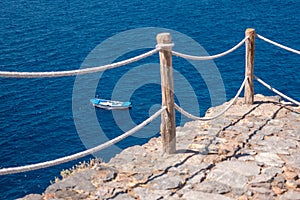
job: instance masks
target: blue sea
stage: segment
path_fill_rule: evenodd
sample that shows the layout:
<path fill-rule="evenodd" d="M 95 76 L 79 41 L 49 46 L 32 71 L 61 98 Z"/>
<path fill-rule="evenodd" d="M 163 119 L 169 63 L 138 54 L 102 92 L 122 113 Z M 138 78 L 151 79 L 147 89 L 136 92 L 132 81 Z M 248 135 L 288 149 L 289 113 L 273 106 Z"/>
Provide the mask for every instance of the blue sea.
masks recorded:
<path fill-rule="evenodd" d="M 254 28 L 258 34 L 295 49 L 300 49 L 300 0 L 273 1 L 193 0 L 189 1 L 117 0 L 94 0 L 82 1 L 54 0 L 50 1 L 40 0 L 25 1 L 21 0 L 1 0 L 0 5 L 0 71 L 63 71 L 95 66 L 120 61 L 147 52 L 155 47 L 155 35 L 161 31 L 171 31 L 176 51 L 198 55 L 202 52 L 189 52 L 191 45 L 197 43 L 210 55 L 220 53 L 234 46 L 244 38 L 246 28 Z M 147 118 L 158 109 L 161 99 L 158 55 L 156 54 L 141 61 L 124 67 L 89 75 L 53 78 L 18 79 L 14 78 L 0 78 L 0 168 L 21 166 L 51 160 L 72 154 L 100 144 L 121 134 Z M 201 74 L 186 60 L 174 57 L 173 67 L 178 75 L 174 77 L 176 101 L 190 111 L 202 116 L 209 107 L 220 104 L 234 96 L 244 78 L 245 47 L 243 46 L 229 55 L 201 65 Z M 60 176 L 60 171 L 71 167 L 77 163 L 98 156 L 106 161 L 126 147 L 147 142 L 151 138 L 159 135 L 159 118 L 145 129 L 109 148 L 96 154 L 53 167 L 11 175 L 0 176 L 0 199 L 16 199 L 31 193 L 42 193 L 54 178 Z M 256 38 L 255 67 L 255 74 L 279 90 L 291 97 L 300 100 L 300 56 L 283 50 Z M 103 98 L 133 101 L 132 110 L 118 111 L 110 111 L 95 109 L 89 104 L 89 99 L 97 95 Z M 273 93 L 255 82 L 255 92 L 273 96 Z M 179 127 L 189 120 L 177 114 L 176 122 Z M 207 75 L 213 67 L 213 76 L 217 76 L 215 82 L 207 81 Z M 218 87 L 212 92 L 209 86 L 215 83 Z M 190 43 L 180 39 L 191 38 Z M 185 91 L 190 88 L 190 93 Z"/>

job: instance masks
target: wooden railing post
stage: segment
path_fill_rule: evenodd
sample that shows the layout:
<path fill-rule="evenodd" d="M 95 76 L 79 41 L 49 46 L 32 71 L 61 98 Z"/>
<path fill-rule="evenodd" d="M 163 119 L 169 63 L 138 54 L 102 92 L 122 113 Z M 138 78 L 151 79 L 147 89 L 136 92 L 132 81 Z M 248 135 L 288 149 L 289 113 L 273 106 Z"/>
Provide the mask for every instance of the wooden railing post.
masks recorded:
<path fill-rule="evenodd" d="M 176 131 L 174 103 L 174 85 L 173 80 L 172 57 L 172 45 L 173 47 L 172 39 L 170 33 L 161 33 L 157 35 L 157 45 L 162 48 L 159 53 L 160 63 L 161 82 L 162 98 L 162 106 L 167 106 L 166 111 L 162 113 L 161 122 L 161 127 L 160 127 L 162 139 L 163 147 L 163 152 L 169 154 L 176 153 Z"/>
<path fill-rule="evenodd" d="M 246 50 L 245 63 L 246 67 L 245 72 L 245 76 L 248 76 L 248 78 L 245 84 L 244 95 L 245 104 L 253 104 L 254 100 L 254 88 L 253 81 L 254 67 L 254 63 L 255 43 L 255 38 L 256 36 L 255 29 L 249 28 L 247 30 L 246 28 L 245 35 L 249 37 L 248 38 L 245 43 L 246 45 Z"/>

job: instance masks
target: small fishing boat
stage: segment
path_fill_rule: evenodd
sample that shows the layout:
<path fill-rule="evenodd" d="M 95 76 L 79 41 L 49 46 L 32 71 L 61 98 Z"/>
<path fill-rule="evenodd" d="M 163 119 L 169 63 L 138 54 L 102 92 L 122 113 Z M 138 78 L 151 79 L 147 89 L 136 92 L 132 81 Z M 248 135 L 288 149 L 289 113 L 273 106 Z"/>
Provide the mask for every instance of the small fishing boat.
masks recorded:
<path fill-rule="evenodd" d="M 127 109 L 132 107 L 132 103 L 128 101 L 129 102 L 123 102 L 110 100 L 95 98 L 91 99 L 90 98 L 90 102 L 94 105 L 93 106 L 108 110 L 117 109 Z"/>

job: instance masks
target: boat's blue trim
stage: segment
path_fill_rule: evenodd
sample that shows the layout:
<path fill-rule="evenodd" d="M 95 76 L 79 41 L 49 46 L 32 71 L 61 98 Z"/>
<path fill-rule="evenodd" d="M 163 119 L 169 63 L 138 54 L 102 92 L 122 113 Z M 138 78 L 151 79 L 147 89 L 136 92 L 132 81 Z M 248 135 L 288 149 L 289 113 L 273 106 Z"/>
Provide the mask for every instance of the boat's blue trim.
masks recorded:
<path fill-rule="evenodd" d="M 90 101 L 94 106 L 106 109 L 123 108 L 125 109 L 126 108 L 130 108 L 132 105 L 132 103 L 128 101 L 129 102 L 123 102 L 110 100 L 95 98 L 91 99 L 90 100 Z"/>

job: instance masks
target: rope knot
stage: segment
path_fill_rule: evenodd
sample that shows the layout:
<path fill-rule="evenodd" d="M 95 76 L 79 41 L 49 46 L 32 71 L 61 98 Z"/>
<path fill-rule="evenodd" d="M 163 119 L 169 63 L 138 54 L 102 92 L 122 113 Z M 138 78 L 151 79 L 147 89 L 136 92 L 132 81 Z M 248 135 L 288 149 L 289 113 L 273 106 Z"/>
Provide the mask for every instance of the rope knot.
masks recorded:
<path fill-rule="evenodd" d="M 158 44 L 156 45 L 156 49 L 163 50 L 171 50 L 169 49 L 174 47 L 174 43 L 169 43 L 167 44 Z"/>

